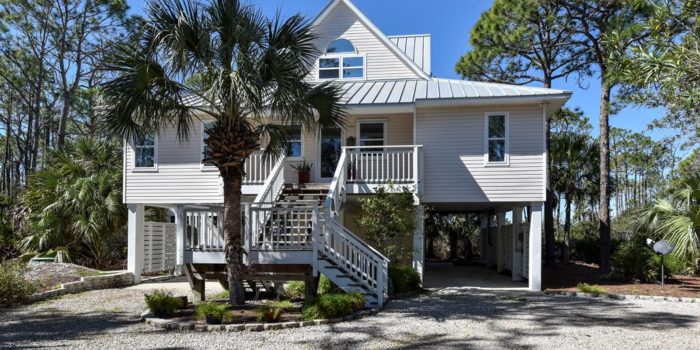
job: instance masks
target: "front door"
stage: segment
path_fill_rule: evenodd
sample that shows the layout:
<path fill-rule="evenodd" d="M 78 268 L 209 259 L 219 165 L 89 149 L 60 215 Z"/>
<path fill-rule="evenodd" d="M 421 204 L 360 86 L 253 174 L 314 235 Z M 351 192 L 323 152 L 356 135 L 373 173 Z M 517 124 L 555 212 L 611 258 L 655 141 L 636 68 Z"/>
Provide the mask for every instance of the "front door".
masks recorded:
<path fill-rule="evenodd" d="M 321 133 L 319 160 L 320 179 L 323 181 L 329 181 L 333 178 L 342 150 L 341 146 L 342 142 L 342 133 L 340 128 L 324 128 Z"/>

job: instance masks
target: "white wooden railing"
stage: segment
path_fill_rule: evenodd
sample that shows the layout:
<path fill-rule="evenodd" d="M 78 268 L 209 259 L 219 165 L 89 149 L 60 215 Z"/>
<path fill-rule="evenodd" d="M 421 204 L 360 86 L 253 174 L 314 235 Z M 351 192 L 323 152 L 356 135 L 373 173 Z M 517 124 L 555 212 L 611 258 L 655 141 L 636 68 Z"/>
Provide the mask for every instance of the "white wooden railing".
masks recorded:
<path fill-rule="evenodd" d="M 223 251 L 225 247 L 225 239 L 223 229 L 222 211 L 214 209 L 197 209 L 187 208 L 185 211 L 186 222 L 185 231 L 185 250 L 210 251 Z"/>
<path fill-rule="evenodd" d="M 344 148 L 340 156 L 336 170 L 335 170 L 333 179 L 329 187 L 329 191 L 324 206 L 326 211 L 326 215 L 330 218 L 337 218 L 339 214 L 341 206 L 345 199 L 346 192 L 347 170 L 347 154 Z"/>
<path fill-rule="evenodd" d="M 245 176 L 243 179 L 243 185 L 263 185 L 270 176 L 270 174 L 274 171 L 275 167 L 278 163 L 279 159 L 275 157 L 264 157 L 264 150 L 260 150 L 250 155 L 250 156 L 245 162 L 244 166 Z"/>
<path fill-rule="evenodd" d="M 312 250 L 313 227 L 315 218 L 318 214 L 318 208 L 298 205 L 284 205 L 276 202 L 273 206 L 258 206 L 252 205 L 250 209 L 250 217 L 253 223 L 251 231 L 251 240 L 249 244 L 250 249 L 255 250 L 270 251 L 293 250 Z"/>
<path fill-rule="evenodd" d="M 254 200 L 253 205 L 261 206 L 275 202 L 280 192 L 284 186 L 285 177 L 284 170 L 286 156 L 281 156 L 277 161 L 267 177 L 264 181 L 263 188 Z"/>
<path fill-rule="evenodd" d="M 366 146 L 350 147 L 344 147 L 343 152 L 347 154 L 347 182 L 352 183 L 370 183 L 385 184 L 390 182 L 397 184 L 418 184 L 420 175 L 419 166 L 421 164 L 422 146 L 412 145 L 410 146 L 393 146 L 371 147 Z"/>

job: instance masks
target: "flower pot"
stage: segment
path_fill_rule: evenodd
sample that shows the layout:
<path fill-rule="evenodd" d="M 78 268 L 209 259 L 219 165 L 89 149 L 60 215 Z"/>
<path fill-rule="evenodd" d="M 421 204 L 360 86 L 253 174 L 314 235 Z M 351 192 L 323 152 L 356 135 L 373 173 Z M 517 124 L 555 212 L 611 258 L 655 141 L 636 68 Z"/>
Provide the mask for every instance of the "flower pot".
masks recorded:
<path fill-rule="evenodd" d="M 364 309 L 364 303 L 362 302 L 358 302 L 353 305 L 353 311 L 359 311 Z"/>
<path fill-rule="evenodd" d="M 217 325 L 222 323 L 222 320 L 223 319 L 212 316 L 207 315 L 205 318 L 206 323 L 209 324 Z"/>
<path fill-rule="evenodd" d="M 308 172 L 298 172 L 298 180 L 299 184 L 304 184 L 309 183 L 310 179 L 310 173 Z"/>
<path fill-rule="evenodd" d="M 276 313 L 272 311 L 271 312 L 267 312 L 263 314 L 263 319 L 264 317 L 265 322 L 270 323 L 275 322 L 279 322 L 281 318 L 281 313 Z"/>

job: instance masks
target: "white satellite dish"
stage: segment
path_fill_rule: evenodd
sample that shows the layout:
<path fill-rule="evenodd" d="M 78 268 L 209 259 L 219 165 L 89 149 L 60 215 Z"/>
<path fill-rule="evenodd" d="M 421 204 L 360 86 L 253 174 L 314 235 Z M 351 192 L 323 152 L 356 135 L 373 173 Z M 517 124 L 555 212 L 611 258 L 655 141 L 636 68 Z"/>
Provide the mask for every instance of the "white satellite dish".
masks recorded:
<path fill-rule="evenodd" d="M 653 248 L 655 252 L 662 255 L 666 255 L 670 253 L 674 250 L 675 246 L 670 242 L 666 240 L 660 240 L 654 244 Z"/>

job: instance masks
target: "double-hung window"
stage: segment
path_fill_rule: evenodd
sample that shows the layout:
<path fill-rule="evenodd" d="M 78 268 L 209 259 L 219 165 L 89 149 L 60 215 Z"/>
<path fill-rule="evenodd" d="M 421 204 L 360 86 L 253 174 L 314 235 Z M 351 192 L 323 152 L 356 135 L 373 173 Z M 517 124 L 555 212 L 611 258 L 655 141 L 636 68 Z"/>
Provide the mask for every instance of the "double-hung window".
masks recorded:
<path fill-rule="evenodd" d="M 349 41 L 345 39 L 337 39 L 330 44 L 327 48 L 324 56 L 320 57 L 318 63 L 318 79 L 323 80 L 338 79 L 336 80 L 357 79 L 365 79 L 365 56 L 358 54 L 353 44 Z"/>
<path fill-rule="evenodd" d="M 156 169 L 156 137 L 155 133 L 147 133 L 140 136 L 134 136 L 134 168 L 139 169 Z"/>
<path fill-rule="evenodd" d="M 359 141 L 359 146 L 384 146 L 386 141 L 385 138 L 385 126 L 386 126 L 384 122 L 359 122 L 358 125 L 359 133 L 358 137 Z M 362 150 L 375 151 L 381 151 L 383 148 L 371 148 L 367 149 Z"/>
<path fill-rule="evenodd" d="M 486 164 L 501 165 L 507 165 L 509 161 L 508 156 L 509 149 L 508 140 L 508 113 L 489 113 L 485 115 L 486 127 L 485 133 L 486 139 L 485 149 Z"/>
<path fill-rule="evenodd" d="M 209 148 L 206 143 L 208 139 L 209 135 L 209 131 L 213 128 L 215 122 L 203 122 L 202 125 L 202 154 L 201 152 L 202 166 L 203 168 L 210 169 L 214 168 L 213 164 L 205 162 L 204 161 L 208 156 L 209 152 Z"/>
<path fill-rule="evenodd" d="M 302 145 L 302 126 L 298 125 L 285 126 L 288 138 L 286 156 L 290 158 L 300 158 L 303 156 Z"/>

